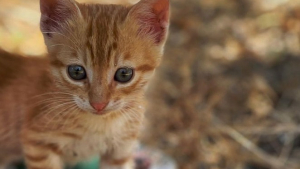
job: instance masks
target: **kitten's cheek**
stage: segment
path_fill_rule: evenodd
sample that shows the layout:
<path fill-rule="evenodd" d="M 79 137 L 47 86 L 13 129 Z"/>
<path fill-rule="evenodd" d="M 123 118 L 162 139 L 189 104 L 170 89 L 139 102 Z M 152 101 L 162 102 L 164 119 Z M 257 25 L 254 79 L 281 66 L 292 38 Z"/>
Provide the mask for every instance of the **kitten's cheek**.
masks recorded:
<path fill-rule="evenodd" d="M 111 109 L 109 108 L 113 107 L 113 101 L 112 101 L 108 102 L 108 103 L 106 107 L 107 109 Z"/>
<path fill-rule="evenodd" d="M 89 101 L 86 100 L 82 97 L 84 96 L 77 96 L 79 97 L 75 97 L 74 100 L 78 108 L 79 108 L 84 111 L 90 112 L 93 111 L 93 108 L 90 106 Z"/>

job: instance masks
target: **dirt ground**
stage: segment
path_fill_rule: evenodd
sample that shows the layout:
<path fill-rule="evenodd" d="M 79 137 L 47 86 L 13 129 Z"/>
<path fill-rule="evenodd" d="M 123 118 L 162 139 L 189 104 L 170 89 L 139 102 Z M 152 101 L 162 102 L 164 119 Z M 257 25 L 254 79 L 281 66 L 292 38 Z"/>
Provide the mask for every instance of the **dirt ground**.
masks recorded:
<path fill-rule="evenodd" d="M 300 0 L 171 0 L 172 15 L 169 39 L 167 44 L 163 61 L 147 94 L 149 102 L 147 113 L 147 124 L 141 141 L 147 145 L 161 149 L 174 158 L 181 169 L 300 169 L 300 163 L 300 40 Z M 43 41 L 38 29 L 38 21 L 39 17 L 37 0 L 13 0 L 9 1 L 0 1 L 0 47 L 4 48 L 9 51 L 37 55 L 45 52 Z"/>
<path fill-rule="evenodd" d="M 274 168 L 283 169 L 300 168 L 300 138 L 299 133 L 300 111 L 300 1 L 294 0 L 193 0 L 186 1 L 178 0 L 172 0 L 172 24 L 165 57 L 154 82 L 148 94 L 150 102 L 147 114 L 149 119 L 148 128 L 151 132 L 144 136 L 144 142 L 160 148 L 173 156 L 182 168 L 213 169 L 265 169 Z"/>

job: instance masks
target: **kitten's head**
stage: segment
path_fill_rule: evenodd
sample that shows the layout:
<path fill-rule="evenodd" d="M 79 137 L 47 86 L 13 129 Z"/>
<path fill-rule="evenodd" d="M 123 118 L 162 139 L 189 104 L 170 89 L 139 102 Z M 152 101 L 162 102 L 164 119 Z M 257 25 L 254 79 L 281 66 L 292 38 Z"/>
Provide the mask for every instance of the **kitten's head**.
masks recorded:
<path fill-rule="evenodd" d="M 51 63 L 51 70 L 55 83 L 59 89 L 71 95 L 77 106 L 83 110 L 97 114 L 103 114 L 111 111 L 115 111 L 134 106 L 135 101 L 143 96 L 144 90 L 154 71 L 161 59 L 167 35 L 169 22 L 169 0 L 142 0 L 138 3 L 130 7 L 115 5 L 80 4 L 72 0 L 40 0 L 41 4 L 41 28 L 50 57 Z"/>

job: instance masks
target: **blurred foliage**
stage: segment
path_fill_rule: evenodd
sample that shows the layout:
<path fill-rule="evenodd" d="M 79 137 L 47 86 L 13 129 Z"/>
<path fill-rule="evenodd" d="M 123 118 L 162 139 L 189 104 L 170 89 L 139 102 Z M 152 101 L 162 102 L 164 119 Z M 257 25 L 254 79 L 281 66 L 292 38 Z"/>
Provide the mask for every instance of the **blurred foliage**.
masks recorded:
<path fill-rule="evenodd" d="M 145 144 L 160 148 L 175 158 L 181 169 L 268 169 L 272 168 L 285 169 L 300 169 L 300 145 L 300 16 L 300 0 L 171 0 L 172 8 L 172 15 L 169 39 L 167 44 L 163 61 L 148 92 L 149 104 L 147 114 L 147 126 L 142 139 Z M 11 0 L 9 1 L 0 1 L 0 46 L 8 51 L 34 55 L 39 55 L 45 52 L 42 36 L 39 32 L 39 9 L 37 0 Z M 129 4 L 135 1 L 111 1 L 105 0 L 106 4 L 112 2 Z"/>

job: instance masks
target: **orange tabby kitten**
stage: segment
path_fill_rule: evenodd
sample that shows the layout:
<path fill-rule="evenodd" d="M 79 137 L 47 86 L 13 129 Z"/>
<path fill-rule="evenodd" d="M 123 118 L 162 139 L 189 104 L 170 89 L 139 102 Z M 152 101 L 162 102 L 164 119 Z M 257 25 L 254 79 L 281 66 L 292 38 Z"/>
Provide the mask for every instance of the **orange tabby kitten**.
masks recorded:
<path fill-rule="evenodd" d="M 160 60 L 163 53 L 163 47 L 166 40 L 169 22 L 169 0 L 143 0 L 130 7 L 115 5 L 80 4 L 72 0 L 40 0 L 41 6 L 41 28 L 49 54 L 47 58 L 37 58 L 16 56 L 0 51 L 0 168 L 13 161 L 24 157 L 28 169 L 62 169 L 65 164 L 74 164 L 97 155 L 102 156 L 101 169 L 109 168 L 114 169 L 133 168 L 131 156 L 143 118 L 143 104 L 144 90 Z"/>

